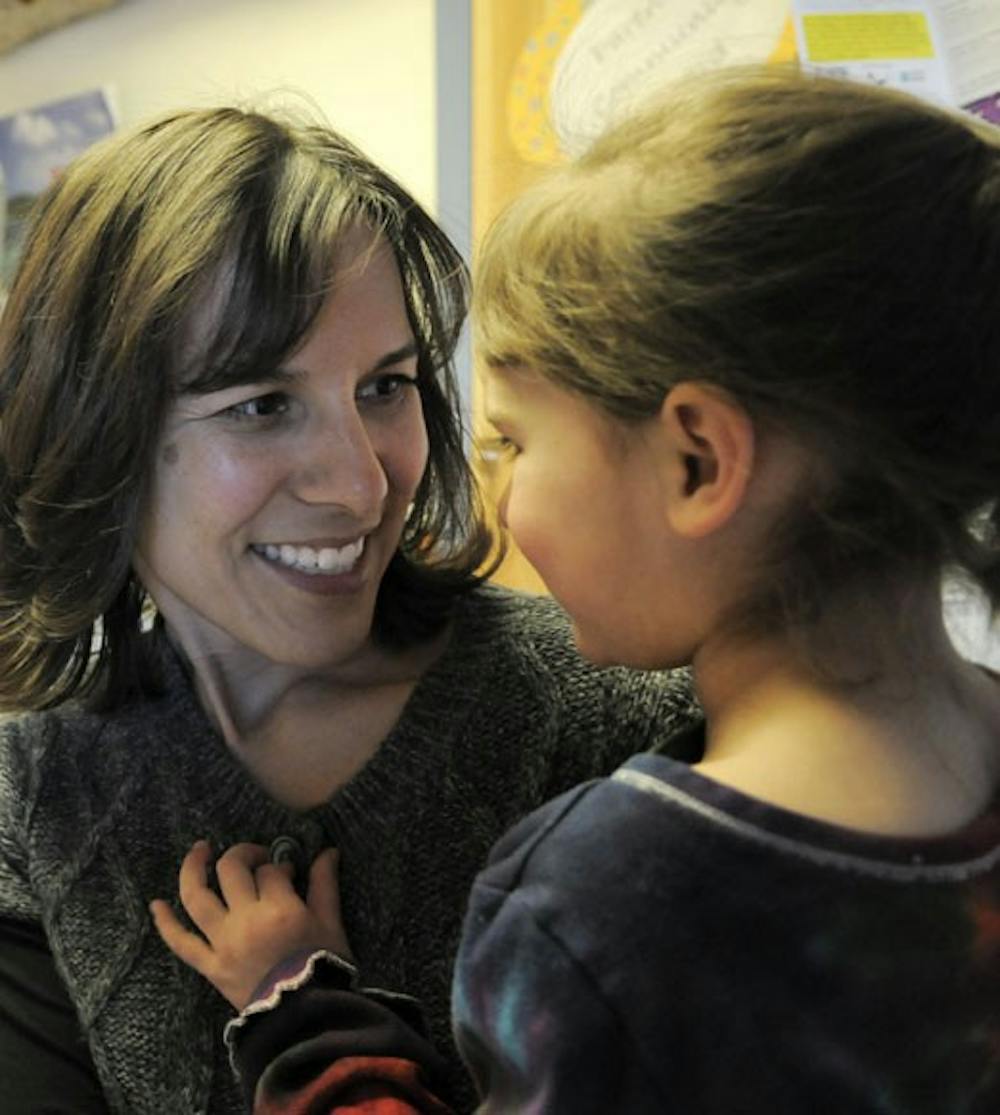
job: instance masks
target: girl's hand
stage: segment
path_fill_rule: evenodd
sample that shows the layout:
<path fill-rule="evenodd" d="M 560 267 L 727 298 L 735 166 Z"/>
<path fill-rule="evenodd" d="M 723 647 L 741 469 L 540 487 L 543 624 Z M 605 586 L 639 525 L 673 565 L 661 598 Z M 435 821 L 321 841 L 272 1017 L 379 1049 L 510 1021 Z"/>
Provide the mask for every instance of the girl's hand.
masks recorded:
<path fill-rule="evenodd" d="M 350 960 L 351 953 L 341 922 L 336 849 L 327 849 L 315 859 L 310 869 L 307 900 L 303 902 L 292 886 L 290 864 L 272 865 L 266 848 L 251 844 L 234 845 L 221 856 L 215 865 L 221 898 L 207 885 L 206 872 L 212 856 L 208 842 L 198 841 L 184 858 L 179 875 L 179 890 L 182 906 L 203 936 L 185 929 L 166 901 L 158 899 L 149 904 L 154 924 L 162 940 L 175 955 L 207 979 L 234 1007 L 241 1011 L 272 967 L 296 951 L 325 949 Z"/>

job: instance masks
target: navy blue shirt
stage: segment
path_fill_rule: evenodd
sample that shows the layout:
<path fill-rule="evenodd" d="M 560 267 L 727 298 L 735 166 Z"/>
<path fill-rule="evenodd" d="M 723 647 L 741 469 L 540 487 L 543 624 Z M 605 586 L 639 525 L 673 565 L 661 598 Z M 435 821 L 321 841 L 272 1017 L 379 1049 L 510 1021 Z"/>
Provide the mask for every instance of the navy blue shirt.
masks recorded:
<path fill-rule="evenodd" d="M 454 985 L 453 1013 L 458 1041 L 491 1111 L 682 1113 L 797 1115 L 996 1115 L 1000 1110 L 1000 807 L 948 839 L 910 840 L 869 836 L 779 809 L 706 779 L 687 764 L 657 753 L 635 756 L 611 777 L 579 786 L 534 813 L 502 839 L 473 889 Z"/>

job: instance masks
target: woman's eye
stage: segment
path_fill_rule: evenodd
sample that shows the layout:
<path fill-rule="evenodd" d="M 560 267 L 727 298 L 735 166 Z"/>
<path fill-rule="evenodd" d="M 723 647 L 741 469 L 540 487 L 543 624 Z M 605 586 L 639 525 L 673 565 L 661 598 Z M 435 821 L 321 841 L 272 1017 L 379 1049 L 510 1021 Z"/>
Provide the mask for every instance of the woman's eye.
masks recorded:
<path fill-rule="evenodd" d="M 256 396 L 227 407 L 223 413 L 238 420 L 244 419 L 253 420 L 266 420 L 279 418 L 287 412 L 289 405 L 288 396 L 278 392 L 273 392 L 260 396 Z"/>
<path fill-rule="evenodd" d="M 402 394 L 407 388 L 416 388 L 418 382 L 414 376 L 397 373 L 380 375 L 364 384 L 358 389 L 358 397 L 365 400 L 379 402 L 391 400 Z"/>

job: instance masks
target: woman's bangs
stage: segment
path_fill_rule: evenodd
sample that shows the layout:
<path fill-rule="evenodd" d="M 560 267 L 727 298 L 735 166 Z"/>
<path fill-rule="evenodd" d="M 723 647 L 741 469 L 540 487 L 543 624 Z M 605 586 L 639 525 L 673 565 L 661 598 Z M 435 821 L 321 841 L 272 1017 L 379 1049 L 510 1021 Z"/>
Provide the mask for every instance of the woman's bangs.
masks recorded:
<path fill-rule="evenodd" d="M 330 181 L 330 176 L 316 173 L 308 183 L 299 174 L 294 195 L 284 191 L 271 200 L 271 210 L 256 220 L 251 209 L 234 247 L 206 285 L 207 295 L 194 311 L 189 333 L 194 341 L 179 378 L 179 390 L 200 394 L 265 379 L 301 344 L 331 288 L 337 264 L 337 244 L 348 221 L 342 184 Z"/>

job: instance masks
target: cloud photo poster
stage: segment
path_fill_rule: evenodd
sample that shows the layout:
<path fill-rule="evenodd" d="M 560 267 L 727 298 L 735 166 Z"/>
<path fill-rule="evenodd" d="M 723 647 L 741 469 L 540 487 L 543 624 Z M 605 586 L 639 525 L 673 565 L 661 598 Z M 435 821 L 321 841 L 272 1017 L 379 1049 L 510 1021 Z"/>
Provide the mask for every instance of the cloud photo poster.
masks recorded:
<path fill-rule="evenodd" d="M 112 132 L 116 125 L 116 116 L 107 90 L 91 90 L 64 99 L 22 109 L 0 118 L 0 169 L 3 187 L 0 208 L 0 287 L 5 286 L 11 278 L 23 238 L 26 217 L 36 199 L 70 161 L 96 141 Z"/>

